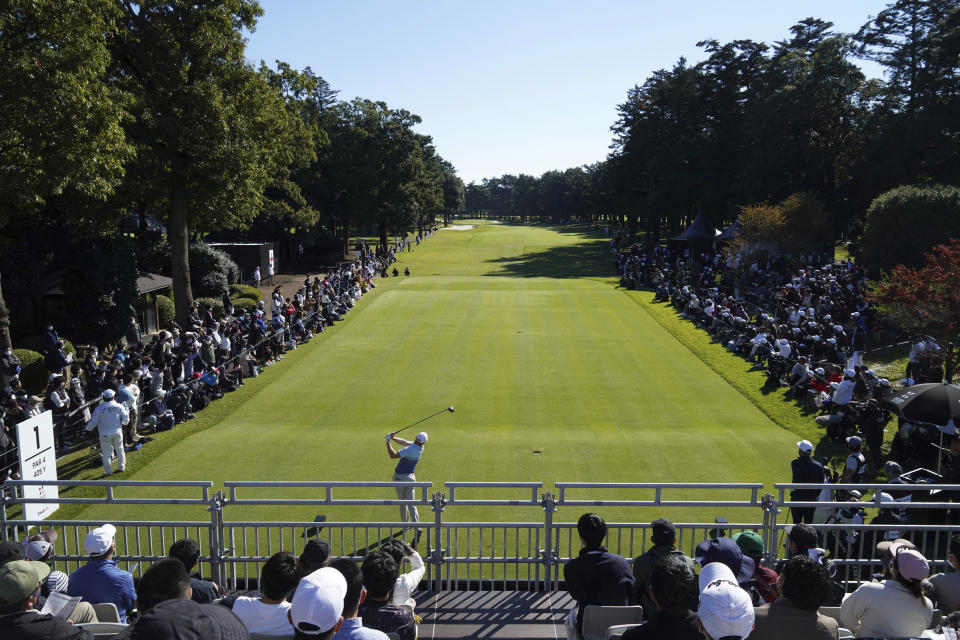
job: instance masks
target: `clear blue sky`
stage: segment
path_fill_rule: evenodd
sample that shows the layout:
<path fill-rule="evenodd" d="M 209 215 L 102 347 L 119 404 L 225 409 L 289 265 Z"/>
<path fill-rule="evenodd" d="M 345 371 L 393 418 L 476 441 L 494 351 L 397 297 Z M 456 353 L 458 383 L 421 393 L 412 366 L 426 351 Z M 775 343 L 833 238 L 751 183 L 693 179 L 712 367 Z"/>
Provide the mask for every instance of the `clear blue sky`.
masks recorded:
<path fill-rule="evenodd" d="M 452 0 L 260 0 L 266 13 L 249 39 L 247 57 L 254 61 L 283 60 L 298 68 L 310 66 L 347 100 L 358 97 L 385 101 L 390 107 L 402 107 L 423 117 L 418 131 L 432 136 L 439 153 L 453 164 L 465 182 L 509 173 L 539 175 L 548 170 L 592 163 L 606 158 L 617 107 L 631 86 L 642 83 L 654 70 L 671 67 L 681 55 L 694 63 L 704 57 L 695 42 L 712 38 L 724 42 L 743 38 L 770 43 L 787 37 L 789 27 L 808 16 L 832 21 L 839 32 L 853 32 L 887 5 L 887 0 L 723 0 L 651 1 L 486 0 L 471 2 Z M 862 64 L 868 76 L 880 76 L 878 66 Z"/>

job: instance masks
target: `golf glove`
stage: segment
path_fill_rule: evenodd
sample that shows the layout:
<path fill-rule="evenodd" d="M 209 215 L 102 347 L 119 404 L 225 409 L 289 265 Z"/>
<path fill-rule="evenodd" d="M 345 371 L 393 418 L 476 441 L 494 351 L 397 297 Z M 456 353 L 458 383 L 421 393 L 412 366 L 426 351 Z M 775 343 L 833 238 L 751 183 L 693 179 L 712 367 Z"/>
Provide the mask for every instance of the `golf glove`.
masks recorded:
<path fill-rule="evenodd" d="M 391 441 L 392 437 L 392 435 L 390 434 L 386 434 L 385 437 L 385 442 L 389 443 Z"/>

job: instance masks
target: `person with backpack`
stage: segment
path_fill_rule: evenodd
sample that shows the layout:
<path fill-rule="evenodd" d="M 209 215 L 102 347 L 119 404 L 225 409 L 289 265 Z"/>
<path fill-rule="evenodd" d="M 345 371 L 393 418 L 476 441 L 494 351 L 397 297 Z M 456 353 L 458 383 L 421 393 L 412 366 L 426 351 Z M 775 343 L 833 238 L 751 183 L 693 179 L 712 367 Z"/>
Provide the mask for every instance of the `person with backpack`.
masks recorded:
<path fill-rule="evenodd" d="M 858 436 L 851 436 L 845 439 L 848 444 L 849 452 L 841 479 L 841 483 L 859 483 L 863 481 L 867 463 L 866 458 L 861 451 L 862 445 L 862 439 Z"/>
<path fill-rule="evenodd" d="M 660 518 L 651 522 L 651 541 L 654 546 L 633 560 L 632 567 L 637 593 L 637 602 L 643 605 L 644 618 L 648 620 L 653 613 L 658 611 L 658 607 L 649 594 L 650 577 L 654 566 L 660 558 L 669 555 L 674 555 L 681 558 L 694 570 L 694 561 L 676 547 L 676 530 L 674 525 L 669 519 Z"/>

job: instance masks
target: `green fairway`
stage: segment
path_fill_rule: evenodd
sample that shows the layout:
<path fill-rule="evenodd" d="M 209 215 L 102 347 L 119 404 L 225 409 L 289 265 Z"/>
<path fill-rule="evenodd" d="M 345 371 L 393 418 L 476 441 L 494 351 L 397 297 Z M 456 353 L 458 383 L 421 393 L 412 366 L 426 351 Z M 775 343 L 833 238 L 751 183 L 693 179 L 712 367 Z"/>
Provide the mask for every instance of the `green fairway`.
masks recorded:
<path fill-rule="evenodd" d="M 583 229 L 484 224 L 469 230 L 442 230 L 399 259 L 399 269 L 409 265 L 413 276 L 383 279 L 342 322 L 212 407 L 218 422 L 185 438 L 176 429 L 162 439 L 180 440 L 145 464 L 133 453 L 127 480 L 390 480 L 394 464 L 386 455 L 382 435 L 452 404 L 457 408 L 422 425 L 431 436 L 416 476 L 440 486 L 443 481 L 543 481 L 548 488 L 554 482 L 763 482 L 786 481 L 797 436 L 779 427 L 659 325 L 644 308 L 644 299 L 615 288 L 607 240 Z M 449 507 L 444 519 L 496 521 L 542 519 L 540 509 L 504 509 Z M 317 507 L 233 508 L 227 518 L 312 520 Z M 80 518 L 155 519 L 157 511 L 123 505 L 85 509 Z M 396 519 L 394 507 L 344 507 L 322 510 L 331 519 Z M 166 517 L 205 519 L 202 511 L 171 507 Z M 637 510 L 608 509 L 608 520 L 637 519 Z M 713 516 L 690 508 L 667 513 L 675 519 Z M 557 518 L 569 522 L 579 515 L 567 508 Z M 727 515 L 757 518 L 759 509 Z M 358 491 L 341 495 L 391 497 Z M 286 492 L 282 497 L 307 496 L 302 490 Z M 696 499 L 690 494 L 671 499 Z"/>

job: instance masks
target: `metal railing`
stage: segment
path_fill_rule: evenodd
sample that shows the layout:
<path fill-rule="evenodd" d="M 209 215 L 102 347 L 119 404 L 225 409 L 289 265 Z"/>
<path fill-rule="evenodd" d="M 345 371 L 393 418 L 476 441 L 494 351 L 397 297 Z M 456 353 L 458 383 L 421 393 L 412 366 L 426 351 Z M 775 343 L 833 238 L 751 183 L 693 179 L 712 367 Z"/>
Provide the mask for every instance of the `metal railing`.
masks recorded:
<path fill-rule="evenodd" d="M 575 521 L 584 510 L 621 514 L 637 509 L 637 521 L 608 522 L 607 549 L 629 558 L 645 552 L 652 546 L 649 515 L 668 517 L 678 509 L 702 508 L 716 514 L 718 509 L 734 508 L 748 520 L 676 523 L 678 549 L 694 557 L 697 544 L 711 537 L 755 529 L 766 543 L 766 561 L 771 564 L 785 555 L 784 541 L 790 507 L 850 508 L 851 502 L 789 501 L 787 492 L 796 489 L 858 489 L 875 497 L 857 506 L 925 513 L 935 523 L 834 523 L 813 525 L 845 581 L 851 583 L 864 579 L 880 567 L 874 543 L 899 536 L 911 538 L 937 570 L 944 568 L 950 536 L 960 525 L 943 524 L 948 509 L 960 506 L 949 502 L 880 502 L 880 491 L 935 493 L 960 491 L 960 485 L 857 484 L 853 485 L 775 484 L 776 495 L 763 492 L 762 484 L 618 483 L 557 483 L 547 491 L 541 482 L 448 482 L 435 491 L 431 482 L 225 482 L 223 490 L 214 490 L 212 482 L 57 481 L 65 495 L 57 499 L 22 499 L 17 491 L 27 484 L 53 484 L 23 480 L 7 482 L 0 507 L 0 539 L 22 540 L 31 527 L 56 529 L 55 566 L 67 572 L 86 560 L 82 545 L 86 532 L 108 520 L 117 527 L 117 560 L 139 575 L 148 563 L 165 556 L 171 542 L 187 536 L 200 542 L 203 573 L 228 588 L 249 588 L 258 580 L 261 564 L 281 549 L 298 555 L 311 537 L 326 541 L 333 557 L 350 557 L 358 560 L 385 540 L 412 528 L 421 529 L 426 586 L 437 592 L 459 588 L 488 589 L 509 587 L 527 590 L 560 589 L 563 564 L 578 554 L 581 547 Z M 299 507 L 306 506 L 421 506 L 421 523 L 357 519 L 304 521 L 249 516 L 263 507 Z M 45 501 L 68 505 L 88 505 L 104 519 L 62 520 L 27 521 L 8 517 L 16 506 Z M 414 500 L 365 496 L 368 491 L 381 493 L 413 486 L 418 495 Z M 451 519 L 468 510 L 473 517 L 478 509 L 497 518 L 507 514 L 505 521 L 475 520 L 460 522 Z M 185 511 L 183 521 L 150 516 L 152 512 L 168 514 L 174 508 Z M 302 499 L 286 497 L 299 489 L 308 493 Z M 138 519 L 122 519 L 135 506 Z M 556 514 L 564 507 L 568 508 L 561 522 Z M 200 506 L 209 516 L 196 518 Z M 509 518 L 511 513 L 529 520 Z"/>

